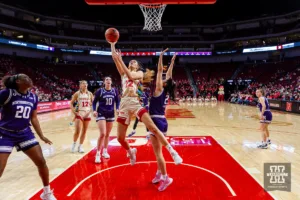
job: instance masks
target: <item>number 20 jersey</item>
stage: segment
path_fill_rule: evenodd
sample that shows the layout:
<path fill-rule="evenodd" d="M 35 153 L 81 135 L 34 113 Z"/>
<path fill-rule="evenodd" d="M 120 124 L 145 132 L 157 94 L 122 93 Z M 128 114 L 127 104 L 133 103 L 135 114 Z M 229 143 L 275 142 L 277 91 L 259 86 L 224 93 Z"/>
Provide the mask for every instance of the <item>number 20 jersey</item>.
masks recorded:
<path fill-rule="evenodd" d="M 37 109 L 38 99 L 36 95 L 30 92 L 26 94 L 21 94 L 15 90 L 11 89 L 5 89 L 1 91 L 0 92 L 0 106 L 2 106 L 1 118 L 0 123 L 0 127 L 10 130 L 22 130 L 29 127 L 30 125 L 31 116 L 33 111 Z"/>

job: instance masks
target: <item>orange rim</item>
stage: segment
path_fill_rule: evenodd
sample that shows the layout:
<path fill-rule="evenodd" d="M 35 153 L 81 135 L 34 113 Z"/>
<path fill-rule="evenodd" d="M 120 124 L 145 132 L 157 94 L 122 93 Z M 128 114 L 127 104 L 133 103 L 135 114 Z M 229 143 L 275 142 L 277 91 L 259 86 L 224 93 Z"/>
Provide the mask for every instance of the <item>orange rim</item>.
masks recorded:
<path fill-rule="evenodd" d="M 146 8 L 160 8 L 164 6 L 166 4 L 139 4 L 142 6 Z"/>

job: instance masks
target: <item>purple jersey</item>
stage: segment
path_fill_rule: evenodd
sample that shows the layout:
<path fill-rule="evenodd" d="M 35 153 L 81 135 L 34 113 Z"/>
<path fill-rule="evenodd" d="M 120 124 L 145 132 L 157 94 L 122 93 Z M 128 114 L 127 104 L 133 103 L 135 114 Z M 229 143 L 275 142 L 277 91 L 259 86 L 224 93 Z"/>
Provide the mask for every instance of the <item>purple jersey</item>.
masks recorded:
<path fill-rule="evenodd" d="M 272 120 L 272 111 L 271 113 L 269 104 L 268 99 L 264 97 L 265 105 L 266 105 L 266 109 L 264 113 L 262 113 L 263 117 L 264 118 L 260 120 L 261 123 L 265 123 L 270 124 Z M 261 113 L 262 109 L 262 105 L 259 101 L 258 106 L 260 110 Z"/>
<path fill-rule="evenodd" d="M 120 102 L 117 90 L 114 88 L 110 89 L 112 90 L 106 90 L 105 88 L 101 88 L 95 93 L 95 97 L 93 101 L 93 110 L 99 112 L 97 113 L 101 113 L 114 112 L 114 106 L 116 103 L 116 109 L 119 109 L 119 106 Z"/>
<path fill-rule="evenodd" d="M 270 107 L 269 104 L 268 99 L 264 97 L 264 99 L 266 107 L 266 111 L 270 111 Z M 260 110 L 261 113 L 262 109 L 262 105 L 259 101 L 258 106 Z"/>
<path fill-rule="evenodd" d="M 165 115 L 165 111 L 167 103 L 168 103 L 169 96 L 165 94 L 164 90 L 159 96 L 152 96 L 150 100 L 149 113 L 151 116 L 156 115 Z"/>
<path fill-rule="evenodd" d="M 30 92 L 27 92 L 27 94 L 21 94 L 15 90 L 11 89 L 6 89 L 1 91 L 0 92 L 0 106 L 2 106 L 1 114 L 0 127 L 5 129 L 10 130 L 16 131 L 23 130 L 32 125 L 30 123 L 32 112 L 37 109 L 38 99 L 36 95 Z"/>
<path fill-rule="evenodd" d="M 143 93 L 140 97 L 140 98 L 142 102 L 142 106 L 144 107 L 148 106 L 149 102 L 149 94 L 145 92 L 143 92 Z"/>

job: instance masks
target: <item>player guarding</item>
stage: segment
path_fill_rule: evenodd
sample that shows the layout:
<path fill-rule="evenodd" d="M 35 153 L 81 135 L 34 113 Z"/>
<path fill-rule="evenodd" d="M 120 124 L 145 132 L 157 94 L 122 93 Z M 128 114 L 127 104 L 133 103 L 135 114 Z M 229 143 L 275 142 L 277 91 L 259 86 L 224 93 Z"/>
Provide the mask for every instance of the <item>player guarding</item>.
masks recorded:
<path fill-rule="evenodd" d="M 119 107 L 119 96 L 117 90 L 110 85 L 112 85 L 112 81 L 110 77 L 105 77 L 104 83 L 106 87 L 98 89 L 96 93 L 95 92 L 95 97 L 93 103 L 94 117 L 96 117 L 96 121 L 99 129 L 100 131 L 100 135 L 98 139 L 97 146 L 97 151 L 96 156 L 95 163 L 101 163 L 101 156 L 100 152 L 104 144 L 102 155 L 104 158 L 109 159 L 110 157 L 107 150 L 109 140 L 109 136 L 113 126 L 113 123 L 115 119 L 115 104 L 118 111 Z"/>
<path fill-rule="evenodd" d="M 83 149 L 82 145 L 84 142 L 91 117 L 93 94 L 87 89 L 88 86 L 87 81 L 82 80 L 84 81 L 80 81 L 80 90 L 76 92 L 73 96 L 70 105 L 71 103 L 71 108 L 73 112 L 75 115 L 75 132 L 73 138 L 73 142 L 71 150 L 74 154 L 76 146 L 76 143 L 79 137 L 80 136 L 80 141 L 78 148 L 78 152 L 80 153 L 84 153 L 84 149 Z M 78 108 L 74 107 L 74 102 L 77 101 Z M 81 132 L 81 136 L 80 134 L 80 130 Z"/>
<path fill-rule="evenodd" d="M 138 99 L 137 89 L 137 85 L 140 81 L 147 82 L 151 81 L 152 75 L 148 70 L 145 74 L 141 71 L 140 72 L 141 67 L 139 63 L 135 60 L 131 60 L 128 67 L 125 65 L 122 59 L 121 52 L 117 52 L 115 49 L 115 43 L 111 43 L 112 56 L 122 80 L 122 96 L 121 100 L 119 113 L 117 121 L 118 121 L 118 126 L 117 137 L 120 144 L 127 150 L 128 156 L 130 160 L 131 165 L 134 165 L 136 161 L 136 148 L 130 148 L 129 144 L 126 140 L 126 132 L 132 116 L 133 114 L 137 116 L 156 137 L 164 147 L 166 147 L 173 159 L 176 165 L 180 164 L 182 163 L 182 159 L 169 143 L 162 133 L 155 125 L 148 114 L 146 109 L 141 106 Z"/>
<path fill-rule="evenodd" d="M 149 112 L 152 119 L 154 123 L 163 134 L 166 135 L 168 128 L 168 123 L 165 116 L 166 105 L 168 104 L 169 96 L 171 96 L 174 91 L 172 76 L 173 65 L 176 57 L 176 54 L 173 56 L 171 64 L 167 72 L 166 76 L 166 80 L 163 81 L 163 76 L 162 78 L 163 70 L 163 56 L 167 49 L 160 53 L 157 73 L 156 86 L 154 93 L 150 100 Z M 159 191 L 163 191 L 173 182 L 172 178 L 168 177 L 166 169 L 166 163 L 162 151 L 162 146 L 160 142 L 156 136 L 150 131 L 150 137 L 156 158 L 158 167 L 157 172 L 155 177 L 151 182 L 155 184 L 158 183 L 162 180 L 161 184 L 158 188 Z"/>
<path fill-rule="evenodd" d="M 52 142 L 43 135 L 37 115 L 37 111 L 38 97 L 28 90 L 33 86 L 32 80 L 25 74 L 20 74 L 12 76 L 5 76 L 2 80 L 6 88 L 0 92 L 0 105 L 2 108 L 2 117 L 0 121 L 0 178 L 2 175 L 7 163 L 8 158 L 15 146 L 18 151 L 23 151 L 34 163 L 37 167 L 44 186 L 43 192 L 40 197 L 46 200 L 56 200 L 50 188 L 49 181 L 49 171 L 43 156 L 42 150 L 30 127 L 30 122 L 41 140 L 48 144 L 52 145 Z"/>
<path fill-rule="evenodd" d="M 260 118 L 260 122 L 261 124 L 260 129 L 262 132 L 262 143 L 256 147 L 263 149 L 267 149 L 268 148 L 268 144 L 271 144 L 271 139 L 270 141 L 269 134 L 268 125 L 271 123 L 272 119 L 272 114 L 270 110 L 270 106 L 267 98 L 265 96 L 264 98 L 263 90 L 261 89 L 257 89 L 256 91 L 256 95 L 259 99 L 258 107 L 259 107 L 261 113 Z"/>

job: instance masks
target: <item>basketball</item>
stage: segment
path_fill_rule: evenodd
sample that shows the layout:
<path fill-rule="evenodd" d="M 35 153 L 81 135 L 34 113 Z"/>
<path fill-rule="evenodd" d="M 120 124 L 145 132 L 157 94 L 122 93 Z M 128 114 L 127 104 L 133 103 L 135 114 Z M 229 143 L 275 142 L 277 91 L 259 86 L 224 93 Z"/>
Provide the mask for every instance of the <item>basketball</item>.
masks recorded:
<path fill-rule="evenodd" d="M 117 42 L 119 38 L 119 31 L 117 29 L 113 28 L 108 28 L 110 29 L 107 29 L 105 33 L 105 37 L 108 42 Z"/>

